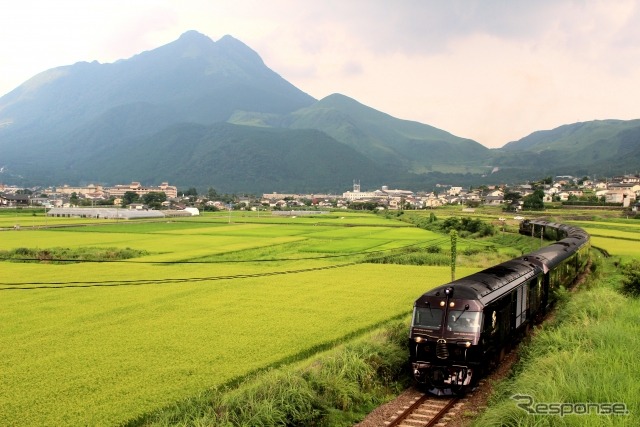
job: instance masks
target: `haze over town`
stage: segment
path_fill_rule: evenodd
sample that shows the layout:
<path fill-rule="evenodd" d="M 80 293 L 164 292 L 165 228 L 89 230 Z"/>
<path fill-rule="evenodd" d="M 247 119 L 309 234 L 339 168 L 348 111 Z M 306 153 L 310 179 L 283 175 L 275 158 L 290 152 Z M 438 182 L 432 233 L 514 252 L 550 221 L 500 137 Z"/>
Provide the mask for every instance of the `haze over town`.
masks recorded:
<path fill-rule="evenodd" d="M 183 32 L 194 29 L 216 40 L 229 33 L 255 50 L 270 68 L 317 99 L 339 92 L 395 117 L 419 121 L 477 141 L 488 147 L 498 147 L 536 131 L 580 121 L 614 118 L 627 120 L 640 117 L 640 87 L 636 83 L 640 75 L 640 3 L 636 1 L 540 1 L 536 2 L 466 1 L 348 1 L 301 2 L 292 0 L 257 1 L 122 1 L 103 2 L 20 0 L 4 5 L 0 18 L 0 68 L 0 95 L 6 94 L 41 71 L 81 61 L 113 62 L 175 40 Z"/>

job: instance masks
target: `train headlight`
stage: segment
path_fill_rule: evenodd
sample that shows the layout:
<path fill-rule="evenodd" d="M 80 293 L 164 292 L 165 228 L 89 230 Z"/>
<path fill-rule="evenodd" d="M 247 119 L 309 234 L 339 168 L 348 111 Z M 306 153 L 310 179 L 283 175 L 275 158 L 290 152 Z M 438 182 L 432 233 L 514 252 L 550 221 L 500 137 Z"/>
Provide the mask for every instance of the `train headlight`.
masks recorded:
<path fill-rule="evenodd" d="M 468 348 L 471 346 L 471 342 L 467 341 L 466 343 L 465 341 L 465 347 Z"/>
<path fill-rule="evenodd" d="M 415 341 L 416 343 L 420 343 L 424 341 L 426 341 L 423 337 L 417 336 L 419 337 L 415 337 Z"/>
<path fill-rule="evenodd" d="M 440 304 L 438 304 L 442 307 L 446 306 L 445 305 L 445 301 L 440 301 Z"/>

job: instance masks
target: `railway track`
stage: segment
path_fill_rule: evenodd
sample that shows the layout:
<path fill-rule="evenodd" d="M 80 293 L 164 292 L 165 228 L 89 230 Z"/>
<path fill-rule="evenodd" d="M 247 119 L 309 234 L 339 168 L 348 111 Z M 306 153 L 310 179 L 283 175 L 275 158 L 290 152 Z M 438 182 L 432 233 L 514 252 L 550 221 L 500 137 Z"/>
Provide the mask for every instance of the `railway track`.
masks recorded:
<path fill-rule="evenodd" d="M 439 422 L 445 422 L 447 413 L 459 402 L 459 398 L 442 398 L 424 394 L 418 398 L 412 404 L 384 424 L 388 427 L 429 427 L 438 425 Z"/>
<path fill-rule="evenodd" d="M 463 397 L 450 396 L 446 397 L 442 396 L 435 396 L 428 393 L 423 393 L 415 398 L 412 403 L 396 413 L 393 417 L 385 422 L 385 427 L 422 427 L 445 426 L 455 414 L 473 395 L 477 388 L 474 389 Z M 485 381 L 484 379 L 479 381 L 478 387 L 482 387 Z"/>

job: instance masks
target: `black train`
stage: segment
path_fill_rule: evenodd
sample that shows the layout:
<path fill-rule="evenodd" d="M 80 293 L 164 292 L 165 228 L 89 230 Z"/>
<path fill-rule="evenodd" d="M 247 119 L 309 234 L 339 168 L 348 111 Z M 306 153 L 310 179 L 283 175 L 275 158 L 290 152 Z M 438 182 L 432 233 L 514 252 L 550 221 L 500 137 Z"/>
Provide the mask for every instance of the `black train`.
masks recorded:
<path fill-rule="evenodd" d="M 589 255 L 589 235 L 580 228 L 538 220 L 525 220 L 520 223 L 520 233 L 536 237 L 544 236 L 558 241 L 536 251 L 430 290 L 415 301 L 409 339 L 410 359 L 415 380 L 437 394 L 463 393 L 488 371 L 500 362 L 513 344 L 528 333 L 530 326 L 541 318 L 553 302 L 554 291 L 561 286 L 569 287 L 580 273 L 586 269 Z"/>

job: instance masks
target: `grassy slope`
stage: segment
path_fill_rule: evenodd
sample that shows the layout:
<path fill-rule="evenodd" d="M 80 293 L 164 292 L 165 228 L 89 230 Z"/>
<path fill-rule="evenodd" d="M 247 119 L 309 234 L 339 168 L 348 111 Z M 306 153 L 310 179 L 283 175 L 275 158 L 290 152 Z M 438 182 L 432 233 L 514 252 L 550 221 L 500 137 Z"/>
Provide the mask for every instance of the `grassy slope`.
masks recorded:
<path fill-rule="evenodd" d="M 512 425 L 525 426 L 595 426 L 612 425 L 631 426 L 640 424 L 640 387 L 637 381 L 637 369 L 640 351 L 640 301 L 622 296 L 618 291 L 621 279 L 619 271 L 614 264 L 621 259 L 625 262 L 640 256 L 640 244 L 626 245 L 626 241 L 613 238 L 594 238 L 594 244 L 606 247 L 615 257 L 598 263 L 599 273 L 585 285 L 564 305 L 560 307 L 554 321 L 540 329 L 527 346 L 513 376 L 500 384 L 489 409 L 475 422 L 474 426 Z M 625 403 L 630 414 L 626 416 L 572 415 L 561 417 L 557 415 L 531 415 L 516 406 L 516 401 L 510 397 L 517 394 L 530 395 L 536 403 L 578 403 L 582 402 L 603 403 Z"/>

